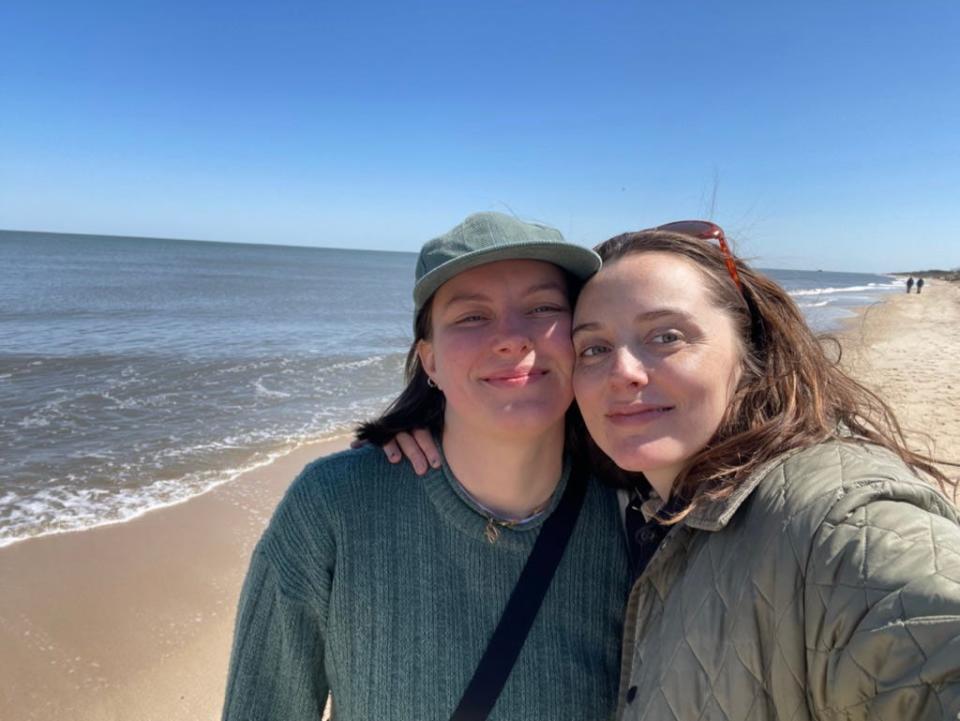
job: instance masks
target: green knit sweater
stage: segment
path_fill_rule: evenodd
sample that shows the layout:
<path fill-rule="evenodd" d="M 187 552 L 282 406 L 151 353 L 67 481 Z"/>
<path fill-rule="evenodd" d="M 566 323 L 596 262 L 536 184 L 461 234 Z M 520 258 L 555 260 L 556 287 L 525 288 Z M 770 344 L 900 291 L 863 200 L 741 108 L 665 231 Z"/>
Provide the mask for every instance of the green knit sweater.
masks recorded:
<path fill-rule="evenodd" d="M 341 721 L 445 721 L 450 716 L 477 665 L 536 538 L 544 516 L 514 529 L 503 529 L 494 544 L 484 537 L 486 518 L 466 496 L 446 466 L 418 478 L 406 464 L 390 465 L 377 447 L 339 453 L 308 465 L 290 488 L 254 552 L 240 601 L 223 718 L 227 721 L 314 721 L 320 717 L 328 692 L 333 695 L 334 717 Z M 582 721 L 609 718 L 615 709 L 624 605 L 629 588 L 624 542 L 615 494 L 591 479 L 578 523 L 527 641 L 490 718 L 515 720 L 538 719 Z M 566 469 L 547 513 L 552 512 L 566 484 Z"/>

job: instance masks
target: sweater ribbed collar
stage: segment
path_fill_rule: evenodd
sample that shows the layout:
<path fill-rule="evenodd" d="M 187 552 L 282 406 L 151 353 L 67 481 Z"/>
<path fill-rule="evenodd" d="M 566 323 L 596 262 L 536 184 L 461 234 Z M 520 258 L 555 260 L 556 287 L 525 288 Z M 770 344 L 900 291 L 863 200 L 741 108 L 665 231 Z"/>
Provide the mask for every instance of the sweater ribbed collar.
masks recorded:
<path fill-rule="evenodd" d="M 463 533 L 487 545 L 491 545 L 484 534 L 491 515 L 470 497 L 449 466 L 438 442 L 441 453 L 442 464 L 440 468 L 432 469 L 422 478 L 423 487 L 431 501 L 446 521 Z M 570 471 L 569 458 L 565 457 L 560 479 L 543 513 L 525 522 L 510 527 L 499 527 L 499 536 L 492 545 L 517 552 L 529 552 L 537 536 L 536 532 L 555 509 L 567 484 Z"/>

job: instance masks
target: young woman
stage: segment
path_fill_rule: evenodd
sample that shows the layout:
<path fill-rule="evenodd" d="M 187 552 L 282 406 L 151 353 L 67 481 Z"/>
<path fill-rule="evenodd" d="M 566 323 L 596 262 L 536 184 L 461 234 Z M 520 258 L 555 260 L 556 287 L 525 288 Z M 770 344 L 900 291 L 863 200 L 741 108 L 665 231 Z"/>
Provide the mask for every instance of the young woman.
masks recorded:
<path fill-rule="evenodd" d="M 310 464 L 291 486 L 254 553 L 240 603 L 224 713 L 225 720 L 316 721 L 330 692 L 337 719 L 448 719 L 460 703 L 542 529 L 563 516 L 573 489 L 580 488 L 583 501 L 554 575 L 502 691 L 495 698 L 490 719 L 608 719 L 616 707 L 621 626 L 628 585 L 626 546 L 621 541 L 616 494 L 594 482 L 564 455 L 567 410 L 572 400 L 571 286 L 596 271 L 600 261 L 592 251 L 564 243 L 558 231 L 493 213 L 470 216 L 462 224 L 424 246 L 417 265 L 415 339 L 407 362 L 407 388 L 381 420 L 363 427 L 363 437 L 379 439 L 415 422 L 432 428 L 442 450 L 442 461 L 424 477 L 386 461 L 379 449 L 361 447 Z"/>
<path fill-rule="evenodd" d="M 831 363 L 789 296 L 777 285 L 730 255 L 720 229 L 707 223 L 683 223 L 660 230 L 624 234 L 598 246 L 604 268 L 586 284 L 575 309 L 573 337 L 577 361 L 573 382 L 577 401 L 594 442 L 619 468 L 644 475 L 626 518 L 632 536 L 633 584 L 626 621 L 620 708 L 624 719 L 956 719 L 960 713 L 960 528 L 957 511 L 923 475 L 948 488 L 952 485 L 926 458 L 908 449 L 889 407 Z"/>
<path fill-rule="evenodd" d="M 625 514 L 633 583 L 625 625 L 619 716 L 624 719 L 718 720 L 843 719 L 955 719 L 960 717 L 960 516 L 933 483 L 955 492 L 955 485 L 925 457 L 908 449 L 893 413 L 880 399 L 847 376 L 830 360 L 791 299 L 781 288 L 731 255 L 719 227 L 695 220 L 619 236 L 598 246 L 604 268 L 586 284 L 577 302 L 572 331 L 577 360 L 573 383 L 577 402 L 596 447 L 603 480 L 630 489 Z M 433 453 L 428 442 L 416 449 L 404 435 L 404 447 L 416 458 Z"/>

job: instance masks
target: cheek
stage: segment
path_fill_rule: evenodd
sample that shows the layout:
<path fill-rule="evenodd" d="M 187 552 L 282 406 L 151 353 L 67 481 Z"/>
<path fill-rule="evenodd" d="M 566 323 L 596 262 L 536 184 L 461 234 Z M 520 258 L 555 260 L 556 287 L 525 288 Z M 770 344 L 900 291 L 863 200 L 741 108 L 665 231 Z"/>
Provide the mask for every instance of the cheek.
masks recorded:
<path fill-rule="evenodd" d="M 724 385 L 725 386 L 713 387 L 707 392 L 707 411 L 709 415 L 710 435 L 716 430 L 729 403 L 730 397 L 728 387 Z"/>
<path fill-rule="evenodd" d="M 732 400 L 743 372 L 743 354 L 739 347 L 727 348 L 718 361 L 714 376 L 720 384 L 718 393 L 725 408 Z"/>
<path fill-rule="evenodd" d="M 565 372 L 568 379 L 572 378 L 575 370 L 575 354 L 572 346 L 569 341 L 561 338 L 553 347 L 553 354 L 557 359 L 557 363 Z"/>
<path fill-rule="evenodd" d="M 570 335 L 571 323 L 568 317 L 566 320 L 555 323 L 548 328 L 545 334 L 545 339 L 556 352 L 562 353 L 568 356 L 572 367 L 575 354 L 572 341 Z"/>
<path fill-rule="evenodd" d="M 435 364 L 438 374 L 449 382 L 450 378 L 455 376 L 468 366 L 470 353 L 469 349 L 470 345 L 461 338 L 448 337 L 434 341 L 434 352 Z"/>
<path fill-rule="evenodd" d="M 582 414 L 586 417 L 594 417 L 601 412 L 601 393 L 602 385 L 595 369 L 575 368 L 573 375 L 573 389 L 575 397 Z"/>
<path fill-rule="evenodd" d="M 698 373 L 688 376 L 692 387 L 697 387 L 696 395 L 701 399 L 701 404 L 704 415 L 703 420 L 711 426 L 710 436 L 715 431 L 732 400 L 740 375 L 740 368 L 739 357 L 733 353 L 723 355 L 704 367 Z"/>

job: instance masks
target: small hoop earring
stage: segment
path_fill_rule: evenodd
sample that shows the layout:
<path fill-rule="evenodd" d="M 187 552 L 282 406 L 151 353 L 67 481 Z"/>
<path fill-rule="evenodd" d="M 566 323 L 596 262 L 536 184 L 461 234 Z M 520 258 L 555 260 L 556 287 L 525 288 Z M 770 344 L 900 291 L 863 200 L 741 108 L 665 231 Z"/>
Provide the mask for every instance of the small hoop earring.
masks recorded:
<path fill-rule="evenodd" d="M 436 383 L 432 378 L 428 376 L 427 379 L 427 384 L 430 388 L 434 388 L 434 389 L 438 387 Z"/>

